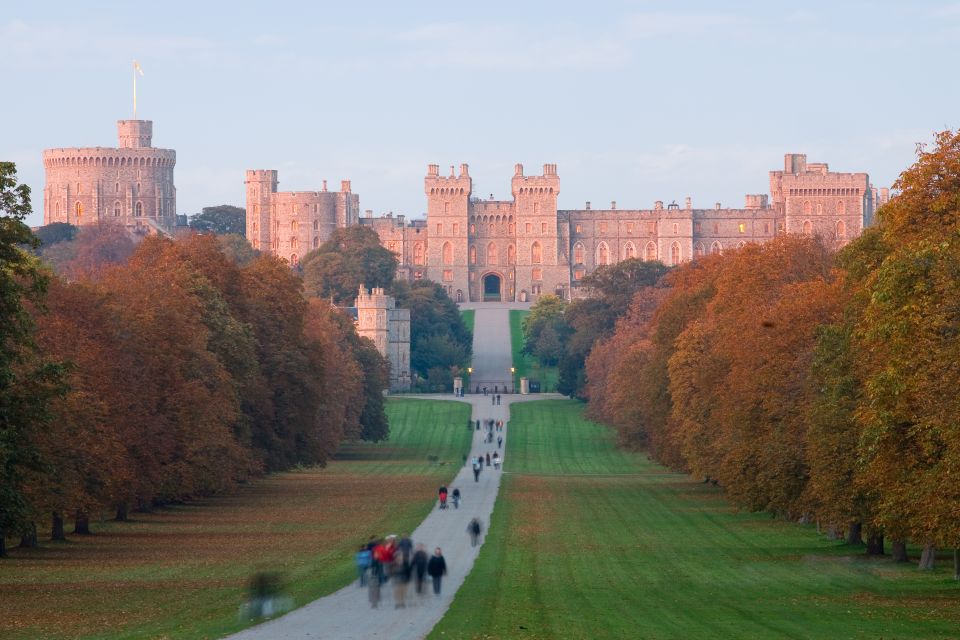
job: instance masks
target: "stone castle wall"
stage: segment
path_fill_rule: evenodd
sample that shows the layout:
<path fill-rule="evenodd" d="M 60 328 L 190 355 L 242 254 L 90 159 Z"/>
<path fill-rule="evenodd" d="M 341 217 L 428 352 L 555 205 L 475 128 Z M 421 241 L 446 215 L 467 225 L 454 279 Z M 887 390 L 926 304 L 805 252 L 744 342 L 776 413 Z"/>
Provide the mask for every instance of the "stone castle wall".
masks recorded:
<path fill-rule="evenodd" d="M 42 155 L 47 176 L 44 191 L 44 224 L 62 222 L 77 225 L 94 224 L 101 221 L 112 221 L 147 232 L 156 225 L 168 231 L 176 225 L 176 191 L 174 183 L 175 150 L 152 148 L 152 122 L 140 120 L 118 121 L 119 147 L 62 148 L 45 150 Z"/>

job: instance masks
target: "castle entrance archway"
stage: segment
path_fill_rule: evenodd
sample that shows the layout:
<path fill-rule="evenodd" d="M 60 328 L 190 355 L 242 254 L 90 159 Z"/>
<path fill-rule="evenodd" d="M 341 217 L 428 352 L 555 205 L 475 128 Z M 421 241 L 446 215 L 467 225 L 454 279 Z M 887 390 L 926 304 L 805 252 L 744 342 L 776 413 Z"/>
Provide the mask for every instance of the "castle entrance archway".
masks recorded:
<path fill-rule="evenodd" d="M 488 302 L 498 302 L 502 300 L 502 278 L 497 274 L 490 273 L 484 276 L 482 281 L 483 285 L 483 301 Z"/>

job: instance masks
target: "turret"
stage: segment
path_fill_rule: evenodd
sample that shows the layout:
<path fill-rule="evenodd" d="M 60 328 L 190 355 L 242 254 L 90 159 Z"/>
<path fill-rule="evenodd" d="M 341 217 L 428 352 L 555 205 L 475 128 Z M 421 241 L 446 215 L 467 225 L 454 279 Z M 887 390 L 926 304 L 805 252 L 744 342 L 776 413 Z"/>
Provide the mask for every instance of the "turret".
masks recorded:
<path fill-rule="evenodd" d="M 118 123 L 119 148 L 147 148 L 151 147 L 152 137 L 152 121 L 142 120 L 120 120 Z"/>
<path fill-rule="evenodd" d="M 246 236 L 251 245 L 256 249 L 268 250 L 271 246 L 271 229 L 270 225 L 271 203 L 272 194 L 277 191 L 278 182 L 276 170 L 247 170 L 245 182 L 246 188 Z"/>

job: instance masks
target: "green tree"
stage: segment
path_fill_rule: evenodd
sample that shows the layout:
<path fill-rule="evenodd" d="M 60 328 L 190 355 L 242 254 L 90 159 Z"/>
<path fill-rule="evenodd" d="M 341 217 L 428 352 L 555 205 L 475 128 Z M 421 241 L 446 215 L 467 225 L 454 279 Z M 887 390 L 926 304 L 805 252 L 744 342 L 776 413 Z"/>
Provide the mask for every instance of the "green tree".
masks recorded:
<path fill-rule="evenodd" d="M 548 294 L 540 297 L 535 304 L 531 307 L 530 312 L 523 320 L 522 327 L 524 338 L 524 345 L 523 352 L 534 356 L 545 366 L 556 366 L 564 354 L 564 341 L 568 336 L 570 330 L 564 319 L 564 312 L 567 306 L 565 302 L 557 296 Z"/>
<path fill-rule="evenodd" d="M 189 227 L 195 231 L 213 233 L 219 235 L 233 234 L 245 236 L 246 231 L 245 220 L 246 212 L 244 208 L 227 205 L 218 205 L 220 206 L 204 207 L 201 213 L 190 216 Z"/>
<path fill-rule="evenodd" d="M 310 296 L 332 299 L 336 304 L 352 306 L 360 286 L 389 288 L 393 282 L 398 264 L 395 254 L 381 246 L 378 234 L 366 226 L 352 226 L 335 230 L 328 241 L 318 248 L 305 255 L 301 261 L 305 292 Z"/>
<path fill-rule="evenodd" d="M 35 235 L 40 242 L 41 252 L 44 247 L 48 247 L 61 242 L 68 242 L 74 239 L 80 228 L 69 223 L 55 222 L 50 224 L 42 226 L 36 230 Z"/>

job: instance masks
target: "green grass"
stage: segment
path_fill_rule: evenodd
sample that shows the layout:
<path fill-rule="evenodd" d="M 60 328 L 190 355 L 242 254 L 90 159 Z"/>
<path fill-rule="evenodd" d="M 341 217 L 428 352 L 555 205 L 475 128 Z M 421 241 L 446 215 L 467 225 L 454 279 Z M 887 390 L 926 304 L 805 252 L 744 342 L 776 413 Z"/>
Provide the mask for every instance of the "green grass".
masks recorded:
<path fill-rule="evenodd" d="M 469 309 L 471 310 L 463 310 L 460 312 L 463 321 L 466 326 L 472 335 L 474 331 L 475 321 L 475 310 Z"/>
<path fill-rule="evenodd" d="M 462 453 L 468 451 L 472 433 L 465 428 L 471 408 L 463 403 L 390 398 L 387 405 L 392 437 L 383 444 L 348 444 L 328 467 L 267 476 L 228 495 L 133 515 L 132 523 L 92 522 L 95 536 L 69 536 L 68 543 L 44 543 L 38 551 L 12 550 L 11 558 L 0 562 L 0 636 L 6 640 L 45 638 L 216 638 L 246 626 L 237 620 L 238 607 L 245 599 L 247 582 L 255 572 L 266 569 L 282 571 L 290 585 L 289 594 L 301 605 L 344 586 L 354 578 L 353 550 L 370 535 L 411 532 L 432 509 L 438 484 L 449 480 L 459 470 Z"/>
<path fill-rule="evenodd" d="M 894 565 L 888 558 L 868 559 L 862 553 L 818 536 L 813 528 L 771 519 L 768 515 L 737 513 L 726 502 L 721 491 L 662 468 L 642 456 L 616 451 L 609 431 L 582 418 L 582 405 L 573 401 L 545 401 L 512 406 L 504 482 L 487 538 L 477 563 L 447 614 L 429 638 L 647 638 L 957 638 L 960 619 L 960 589 L 945 566 L 934 572 L 920 572 L 911 565 Z"/>
<path fill-rule="evenodd" d="M 541 392 L 555 392 L 559 375 L 556 367 L 542 367 L 537 360 L 532 356 L 521 353 L 524 342 L 522 328 L 522 321 L 530 311 L 522 310 L 510 310 L 509 315 L 511 338 L 511 343 L 513 362 L 516 369 L 516 376 L 518 388 L 520 377 L 526 377 L 531 380 L 541 381 Z"/>

